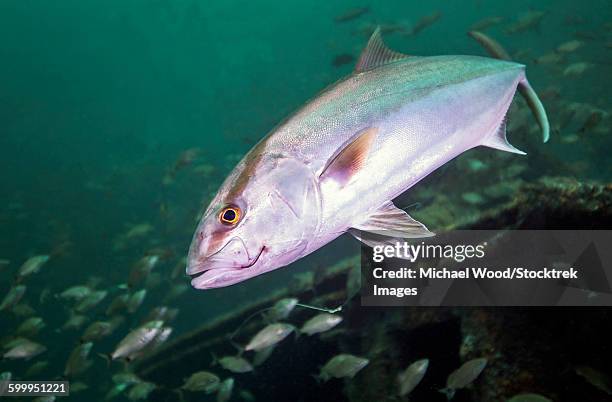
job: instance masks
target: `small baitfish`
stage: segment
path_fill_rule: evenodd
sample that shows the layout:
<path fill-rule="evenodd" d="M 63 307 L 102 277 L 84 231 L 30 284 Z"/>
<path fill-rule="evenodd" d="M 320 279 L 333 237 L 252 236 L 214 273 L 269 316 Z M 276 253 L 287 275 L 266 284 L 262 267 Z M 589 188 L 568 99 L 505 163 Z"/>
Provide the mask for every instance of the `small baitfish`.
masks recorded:
<path fill-rule="evenodd" d="M 75 311 L 82 313 L 86 312 L 92 309 L 98 305 L 108 295 L 108 291 L 104 290 L 94 291 L 78 303 L 75 308 Z"/>
<path fill-rule="evenodd" d="M 51 258 L 47 255 L 38 255 L 30 258 L 24 262 L 17 272 L 17 276 L 18 280 L 20 280 L 26 277 L 36 273 L 41 269 L 44 264 Z"/>
<path fill-rule="evenodd" d="M 12 308 L 19 303 L 25 293 L 26 289 L 26 285 L 17 285 L 12 287 L 7 294 L 0 304 L 0 311 L 8 310 Z"/>
<path fill-rule="evenodd" d="M 218 363 L 225 369 L 234 373 L 244 373 L 248 372 L 253 371 L 253 366 L 250 362 L 243 358 L 239 356 L 225 356 L 218 359 L 214 358 L 213 364 Z"/>
<path fill-rule="evenodd" d="M 45 321 L 40 317 L 31 317 L 26 320 L 18 327 L 16 331 L 16 335 L 26 336 L 24 337 L 36 335 L 39 331 L 45 327 Z"/>
<path fill-rule="evenodd" d="M 286 319 L 293 310 L 298 303 L 298 298 L 285 298 L 276 302 L 265 315 L 266 321 L 273 322 Z"/>
<path fill-rule="evenodd" d="M 399 386 L 398 395 L 403 396 L 407 395 L 414 390 L 414 389 L 422 380 L 428 368 L 429 363 L 429 359 L 422 359 L 413 363 L 407 368 L 403 371 L 398 374 L 397 378 L 398 388 Z"/>
<path fill-rule="evenodd" d="M 212 373 L 205 371 L 198 371 L 200 372 L 193 373 L 190 377 L 186 379 L 184 383 L 181 387 L 181 389 L 193 392 L 201 392 L 210 393 L 214 392 L 219 388 L 220 382 L 219 377 Z"/>
<path fill-rule="evenodd" d="M 337 326 L 342 321 L 342 317 L 336 314 L 325 313 L 321 313 L 306 321 L 300 330 L 300 333 L 304 333 L 310 336 L 319 333 L 327 331 Z"/>
<path fill-rule="evenodd" d="M 108 321 L 95 321 L 88 326 L 85 330 L 81 338 L 81 342 L 97 341 L 111 334 L 114 330 L 114 326 L 112 322 Z"/>
<path fill-rule="evenodd" d="M 86 342 L 76 347 L 71 353 L 66 364 L 64 372 L 64 376 L 69 378 L 73 378 L 78 375 L 82 373 L 91 367 L 92 361 L 88 359 L 90 353 L 93 346 L 93 342 Z"/>
<path fill-rule="evenodd" d="M 127 303 L 127 311 L 130 313 L 135 313 L 142 304 L 147 293 L 147 289 L 141 289 L 130 296 Z"/>
<path fill-rule="evenodd" d="M 485 368 L 488 362 L 486 358 L 477 358 L 468 361 L 462 365 L 448 376 L 445 389 L 441 390 L 442 393 L 446 394 L 449 400 L 452 399 L 457 389 L 464 388 L 476 380 Z"/>
<path fill-rule="evenodd" d="M 30 341 L 26 339 L 22 339 L 16 343 L 2 355 L 4 359 L 21 359 L 28 360 L 46 351 L 47 349 L 46 347 L 36 342 Z"/>
<path fill-rule="evenodd" d="M 368 359 L 348 354 L 340 354 L 330 359 L 322 368 L 319 375 L 317 378 L 323 381 L 327 381 L 332 378 L 352 378 L 362 369 L 370 363 Z"/>
<path fill-rule="evenodd" d="M 245 351 L 259 351 L 275 345 L 287 337 L 291 332 L 295 331 L 295 327 L 289 324 L 283 323 L 275 323 L 267 326 L 258 332 L 245 347 Z"/>
<path fill-rule="evenodd" d="M 149 382 L 141 382 L 134 385 L 130 390 L 128 394 L 128 399 L 133 400 L 149 400 L 148 395 L 156 389 L 156 384 Z"/>
<path fill-rule="evenodd" d="M 61 330 L 75 329 L 79 329 L 81 327 L 88 321 L 88 317 L 84 315 L 75 314 L 73 313 L 62 326 Z"/>
<path fill-rule="evenodd" d="M 130 359 L 137 355 L 159 336 L 159 335 L 163 330 L 163 321 L 150 321 L 128 333 L 120 342 L 110 356 L 112 360 L 124 358 Z"/>
<path fill-rule="evenodd" d="M 60 299 L 78 302 L 91 294 L 92 290 L 91 288 L 85 285 L 76 285 L 71 287 L 70 287 L 65 290 L 56 296 L 60 298 Z"/>
<path fill-rule="evenodd" d="M 219 387 L 217 394 L 217 399 L 216 397 L 217 402 L 226 402 L 230 400 L 232 395 L 233 390 L 235 381 L 233 378 L 229 377 L 222 382 Z"/>
<path fill-rule="evenodd" d="M 278 126 L 249 151 L 226 179 L 202 216 L 194 235 L 188 255 L 186 273 L 192 276 L 191 285 L 199 289 L 217 288 L 234 284 L 287 265 L 311 253 L 347 232 L 370 247 L 393 239 L 418 238 L 434 235 L 425 226 L 394 205 L 392 201 L 441 166 L 468 150 L 482 146 L 524 155 L 506 140 L 506 115 L 518 87 L 536 117 L 545 141 L 549 138 L 549 126 L 544 108 L 525 77 L 525 66 L 511 61 L 472 56 L 409 56 L 390 50 L 385 46 L 377 28 L 360 56 L 353 74 L 326 89 Z"/>

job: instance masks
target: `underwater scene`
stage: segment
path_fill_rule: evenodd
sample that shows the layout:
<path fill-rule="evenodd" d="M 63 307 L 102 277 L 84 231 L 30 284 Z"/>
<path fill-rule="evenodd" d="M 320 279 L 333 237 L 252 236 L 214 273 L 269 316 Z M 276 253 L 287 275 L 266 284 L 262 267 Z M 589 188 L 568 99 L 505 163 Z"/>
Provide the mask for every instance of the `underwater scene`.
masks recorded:
<path fill-rule="evenodd" d="M 20 401 L 188 401 L 481 402 L 612 401 L 612 311 L 610 307 L 496 306 L 385 307 L 361 305 L 362 244 L 375 248 L 393 237 L 419 239 L 456 230 L 612 230 L 612 3 L 608 0 L 329 1 L 73 0 L 0 0 L 0 340 L 0 399 Z M 8 395 L 8 384 L 15 381 L 68 381 L 69 395 Z"/>

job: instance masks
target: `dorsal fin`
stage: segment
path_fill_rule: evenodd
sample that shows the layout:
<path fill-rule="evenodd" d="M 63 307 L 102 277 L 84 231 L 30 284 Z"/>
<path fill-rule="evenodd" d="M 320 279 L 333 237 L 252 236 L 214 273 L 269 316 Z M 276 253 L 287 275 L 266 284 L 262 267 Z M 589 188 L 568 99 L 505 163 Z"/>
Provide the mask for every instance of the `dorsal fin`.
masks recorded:
<path fill-rule="evenodd" d="M 363 72 L 386 64 L 395 61 L 409 57 L 410 56 L 390 50 L 383 42 L 381 34 L 380 26 L 378 26 L 371 36 L 366 46 L 363 50 L 355 67 L 355 72 Z"/>

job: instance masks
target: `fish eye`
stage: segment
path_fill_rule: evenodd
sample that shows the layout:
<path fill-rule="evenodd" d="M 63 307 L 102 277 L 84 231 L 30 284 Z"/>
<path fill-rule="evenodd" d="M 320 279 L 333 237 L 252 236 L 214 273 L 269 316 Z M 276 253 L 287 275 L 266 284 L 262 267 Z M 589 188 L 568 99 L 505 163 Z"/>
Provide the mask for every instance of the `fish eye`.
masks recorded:
<path fill-rule="evenodd" d="M 241 211 L 239 207 L 233 206 L 225 206 L 221 211 L 219 215 L 219 219 L 221 223 L 228 225 L 234 225 L 238 223 L 241 217 Z"/>

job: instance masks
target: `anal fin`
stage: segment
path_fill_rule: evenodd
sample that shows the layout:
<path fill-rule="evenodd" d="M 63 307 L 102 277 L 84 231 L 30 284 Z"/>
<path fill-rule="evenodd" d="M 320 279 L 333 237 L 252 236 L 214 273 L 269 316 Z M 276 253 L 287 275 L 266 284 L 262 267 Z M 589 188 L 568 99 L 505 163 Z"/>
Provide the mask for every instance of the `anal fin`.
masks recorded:
<path fill-rule="evenodd" d="M 404 211 L 398 208 L 390 201 L 384 204 L 369 216 L 365 221 L 353 225 L 350 232 L 359 239 L 359 237 L 355 235 L 355 231 L 368 232 L 368 234 L 373 234 L 390 238 L 417 238 L 430 237 L 435 234 L 431 232 L 424 225 L 411 217 Z M 359 236 L 364 238 L 367 236 Z"/>

